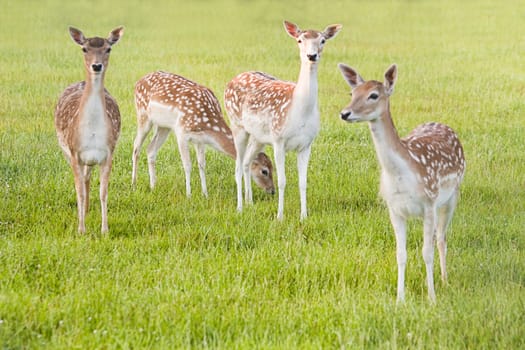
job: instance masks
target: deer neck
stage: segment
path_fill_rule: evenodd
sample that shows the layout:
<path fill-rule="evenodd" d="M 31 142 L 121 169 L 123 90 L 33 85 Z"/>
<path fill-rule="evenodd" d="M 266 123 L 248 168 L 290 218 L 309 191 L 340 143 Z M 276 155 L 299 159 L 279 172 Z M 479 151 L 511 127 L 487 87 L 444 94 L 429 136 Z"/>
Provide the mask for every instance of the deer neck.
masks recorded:
<path fill-rule="evenodd" d="M 230 157 L 235 160 L 237 155 L 235 146 L 233 140 L 234 139 L 229 137 L 231 137 L 231 131 L 230 133 L 221 135 L 220 146 L 220 150 L 224 153 Z"/>
<path fill-rule="evenodd" d="M 104 73 L 96 75 L 88 74 L 83 94 L 80 103 L 80 114 L 82 119 L 89 124 L 99 124 L 99 121 L 105 119 L 105 114 L 106 108 L 105 104 L 104 77 Z"/>
<path fill-rule="evenodd" d="M 98 94 L 102 96 L 104 95 L 104 79 L 105 75 L 104 72 L 100 74 L 87 74 L 85 93 L 89 91 L 92 93 L 94 93 Z"/>
<path fill-rule="evenodd" d="M 406 150 L 403 146 L 392 120 L 390 112 L 389 105 L 387 105 L 386 111 L 382 113 L 381 117 L 373 121 L 369 122 L 369 126 L 372 136 L 379 162 L 383 171 L 388 173 L 394 175 L 402 171 L 402 169 L 406 169 L 407 162 L 406 159 Z"/>
<path fill-rule="evenodd" d="M 317 77 L 317 63 L 306 62 L 302 61 L 298 80 L 294 90 L 293 98 L 295 106 L 301 106 L 303 111 L 309 112 L 317 109 L 318 84 Z"/>

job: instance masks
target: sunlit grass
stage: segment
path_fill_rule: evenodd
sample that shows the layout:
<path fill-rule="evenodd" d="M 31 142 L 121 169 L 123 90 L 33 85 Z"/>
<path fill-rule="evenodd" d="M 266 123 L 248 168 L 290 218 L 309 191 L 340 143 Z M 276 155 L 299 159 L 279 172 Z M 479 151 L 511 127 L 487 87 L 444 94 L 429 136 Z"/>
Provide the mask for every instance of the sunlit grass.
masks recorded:
<path fill-rule="evenodd" d="M 515 2 L 407 1 L 332 2 L 222 1 L 179 2 L 99 1 L 66 3 L 52 0 L 46 2 L 10 1 L 0 15 L 0 303 L 0 345 L 4 348 L 84 349 L 89 348 L 273 348 L 277 349 L 360 348 L 520 348 L 524 346 L 525 227 L 525 158 L 523 150 L 525 91 L 523 4 Z M 132 93 L 134 82 L 147 73 L 161 69 L 180 74 L 212 88 L 221 101 L 226 82 L 244 70 L 261 70 L 286 80 L 296 80 L 300 66 L 296 45 L 283 31 L 282 20 L 291 20 L 306 28 L 322 29 L 332 23 L 344 24 L 341 33 L 326 45 L 319 69 L 319 95 L 322 129 L 314 143 L 309 170 L 308 219 L 300 224 L 295 155 L 287 156 L 287 181 L 284 222 L 275 221 L 278 200 L 255 189 L 255 204 L 237 214 L 232 160 L 210 150 L 207 154 L 208 200 L 201 195 L 196 166 L 192 174 L 193 198 L 186 199 L 182 167 L 174 138 L 169 139 L 158 154 L 156 189 L 150 191 L 145 153 L 141 156 L 137 189 L 131 189 L 131 150 L 136 127 Z M 349 89 L 335 66 L 341 61 L 355 67 L 367 79 L 382 80 L 384 71 L 393 61 L 399 65 L 399 77 L 390 107 L 398 130 L 403 136 L 422 121 L 446 122 L 458 132 L 465 148 L 467 169 L 461 197 L 449 234 L 449 285 L 442 284 L 436 267 L 437 306 L 427 303 L 420 222 L 414 220 L 409 226 L 406 304 L 396 307 L 395 242 L 385 206 L 377 195 L 379 171 L 367 126 L 341 123 L 338 112 L 350 101 Z M 52 117 L 58 95 L 69 84 L 83 79 L 81 51 L 68 37 L 67 26 L 74 25 L 90 36 L 103 36 L 120 24 L 126 27 L 124 37 L 113 49 L 105 85 L 119 102 L 122 118 L 122 133 L 116 150 L 109 195 L 109 235 L 100 235 L 100 205 L 98 201 L 98 169 L 94 174 L 86 236 L 78 235 L 73 176 L 57 144 Z"/>

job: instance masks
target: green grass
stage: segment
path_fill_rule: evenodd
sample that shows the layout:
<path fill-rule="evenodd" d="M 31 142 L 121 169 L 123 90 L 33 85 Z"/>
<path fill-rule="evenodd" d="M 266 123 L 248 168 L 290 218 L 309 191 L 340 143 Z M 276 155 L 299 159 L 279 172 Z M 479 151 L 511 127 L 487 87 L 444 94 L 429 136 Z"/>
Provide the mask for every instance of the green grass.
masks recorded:
<path fill-rule="evenodd" d="M 524 25 L 525 3 L 514 1 L 282 1 L 177 1 L 149 2 L 120 0 L 80 2 L 7 0 L 0 14 L 0 276 L 0 347 L 10 349 L 220 348 L 224 349 L 431 348 L 508 349 L 525 347 L 525 154 L 523 146 L 525 106 Z M 309 170 L 308 219 L 300 224 L 295 155 L 287 156 L 287 185 L 284 222 L 276 222 L 277 199 L 255 190 L 255 204 L 239 215 L 235 209 L 234 162 L 215 152 L 208 152 L 208 201 L 201 194 L 196 166 L 192 174 L 193 199 L 185 198 L 183 171 L 173 136 L 159 152 L 157 188 L 150 192 L 144 151 L 141 157 L 137 190 L 131 190 L 131 154 L 135 128 L 132 85 L 146 73 L 160 69 L 178 73 L 212 88 L 220 99 L 227 81 L 244 70 L 262 70 L 286 80 L 296 80 L 299 68 L 298 49 L 282 28 L 282 19 L 294 20 L 300 27 L 321 29 L 332 23 L 344 24 L 340 35 L 326 44 L 319 70 L 319 97 L 323 128 L 314 143 Z M 385 69 L 396 61 L 400 73 L 391 105 L 396 127 L 403 136 L 420 123 L 433 120 L 450 124 L 460 135 L 468 162 L 461 198 L 449 233 L 449 285 L 442 285 L 435 267 L 437 306 L 427 303 L 420 222 L 412 221 L 409 226 L 406 304 L 396 307 L 395 243 L 386 209 L 377 193 L 379 171 L 367 126 L 343 124 L 337 114 L 349 101 L 349 89 L 335 66 L 339 61 L 352 65 L 367 79 L 382 79 Z M 72 174 L 58 146 L 53 125 L 53 112 L 58 96 L 68 84 L 84 79 L 80 49 L 70 39 L 66 27 L 74 25 L 90 36 L 102 36 L 123 23 L 126 33 L 113 51 L 105 84 L 121 105 L 122 133 L 116 150 L 109 195 L 109 235 L 101 236 L 97 170 L 92 181 L 91 207 L 85 236 L 77 234 L 76 202 Z"/>

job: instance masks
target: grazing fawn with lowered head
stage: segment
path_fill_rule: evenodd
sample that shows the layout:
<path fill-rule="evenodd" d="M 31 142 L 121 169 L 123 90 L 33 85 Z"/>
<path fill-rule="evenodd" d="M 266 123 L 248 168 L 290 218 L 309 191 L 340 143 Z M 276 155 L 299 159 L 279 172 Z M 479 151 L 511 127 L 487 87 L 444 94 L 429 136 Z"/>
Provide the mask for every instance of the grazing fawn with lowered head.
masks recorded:
<path fill-rule="evenodd" d="M 244 175 L 245 195 L 246 203 L 252 203 L 252 193 L 249 178 L 250 171 L 249 162 L 253 154 L 266 144 L 272 144 L 276 166 L 279 198 L 277 216 L 280 221 L 283 217 L 284 201 L 284 192 L 286 184 L 285 169 L 285 154 L 289 151 L 297 151 L 297 156 L 301 209 L 300 216 L 301 220 L 307 217 L 306 193 L 307 183 L 307 169 L 310 156 L 312 142 L 319 132 L 320 126 L 320 119 L 318 107 L 318 90 L 317 73 L 318 65 L 325 42 L 335 36 L 343 26 L 339 25 L 330 25 L 322 32 L 314 30 L 300 30 L 295 24 L 285 21 L 284 25 L 288 34 L 296 40 L 300 51 L 301 68 L 297 83 L 282 81 L 261 72 L 248 72 L 242 73 L 229 82 L 225 91 L 225 107 L 230 118 L 237 154 L 235 175 L 237 186 L 237 210 L 242 212 L 242 180 Z"/>
<path fill-rule="evenodd" d="M 208 196 L 205 174 L 205 149 L 207 145 L 235 159 L 236 153 L 231 130 L 226 123 L 223 117 L 219 102 L 213 92 L 207 88 L 183 77 L 167 72 L 158 71 L 146 75 L 135 84 L 135 104 L 137 115 L 137 134 L 134 142 L 133 157 L 132 184 L 135 185 L 137 176 L 138 159 L 141 147 L 147 135 L 154 125 L 155 129 L 154 136 L 147 149 L 150 186 L 153 190 L 156 181 L 155 166 L 157 153 L 171 131 L 175 132 L 185 174 L 187 197 L 191 195 L 190 175 L 191 171 L 191 163 L 189 147 L 189 143 L 193 143 L 195 147 L 203 195 Z M 259 152 L 250 159 L 253 178 L 257 185 L 272 195 L 275 191 L 272 175 L 273 166 L 271 161 L 266 154 Z"/>
<path fill-rule="evenodd" d="M 466 166 L 462 146 L 455 132 L 448 126 L 438 123 L 426 123 L 417 127 L 406 137 L 401 139 L 398 135 L 390 115 L 389 98 L 393 92 L 397 76 L 397 66 L 393 65 L 385 72 L 385 83 L 374 81 L 366 81 L 353 69 L 343 64 L 339 64 L 339 68 L 352 89 L 352 101 L 341 113 L 341 118 L 348 122 L 368 121 L 381 169 L 380 192 L 387 204 L 391 222 L 395 231 L 398 269 L 397 296 L 398 303 L 405 298 L 404 285 L 407 256 L 406 247 L 406 223 L 408 218 L 412 216 L 422 217 L 424 222 L 423 232 L 424 238 L 422 253 L 426 267 L 428 295 L 431 301 L 435 301 L 433 272 L 434 238 L 436 238 L 439 252 L 442 280 L 446 282 L 446 230 L 452 218 L 459 195 L 459 187 L 462 181 Z"/>
<path fill-rule="evenodd" d="M 112 166 L 113 152 L 120 133 L 121 122 L 119 109 L 116 101 L 104 87 L 104 79 L 112 46 L 117 43 L 123 34 L 123 26 L 112 30 L 107 39 L 98 37 L 86 38 L 80 30 L 70 27 L 69 31 L 72 38 L 82 49 L 84 56 L 84 66 L 86 73 L 86 81 L 73 84 L 66 88 L 60 97 L 55 112 L 55 124 L 58 140 L 67 160 L 72 168 L 77 196 L 77 203 L 79 222 L 78 229 L 80 233 L 85 233 L 85 216 L 89 206 L 89 189 L 92 167 L 100 164 L 100 195 L 102 219 L 102 233 L 108 232 L 107 213 L 107 202 L 109 178 Z"/>

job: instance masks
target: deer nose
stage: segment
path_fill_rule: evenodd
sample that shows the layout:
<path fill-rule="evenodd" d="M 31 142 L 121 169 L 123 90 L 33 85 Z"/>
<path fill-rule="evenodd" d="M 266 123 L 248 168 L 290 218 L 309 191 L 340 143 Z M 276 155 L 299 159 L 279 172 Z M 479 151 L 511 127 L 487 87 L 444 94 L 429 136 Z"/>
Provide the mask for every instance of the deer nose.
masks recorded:
<path fill-rule="evenodd" d="M 318 54 L 314 53 L 315 54 L 307 54 L 307 58 L 311 61 L 313 62 L 317 61 L 318 57 Z"/>
<path fill-rule="evenodd" d="M 92 67 L 93 71 L 98 72 L 100 72 L 102 70 L 102 66 L 104 65 L 101 64 L 92 64 Z"/>
<path fill-rule="evenodd" d="M 352 114 L 351 111 L 343 111 L 340 113 L 341 119 L 342 119 L 346 121 L 348 120 L 348 119 L 351 115 Z"/>

